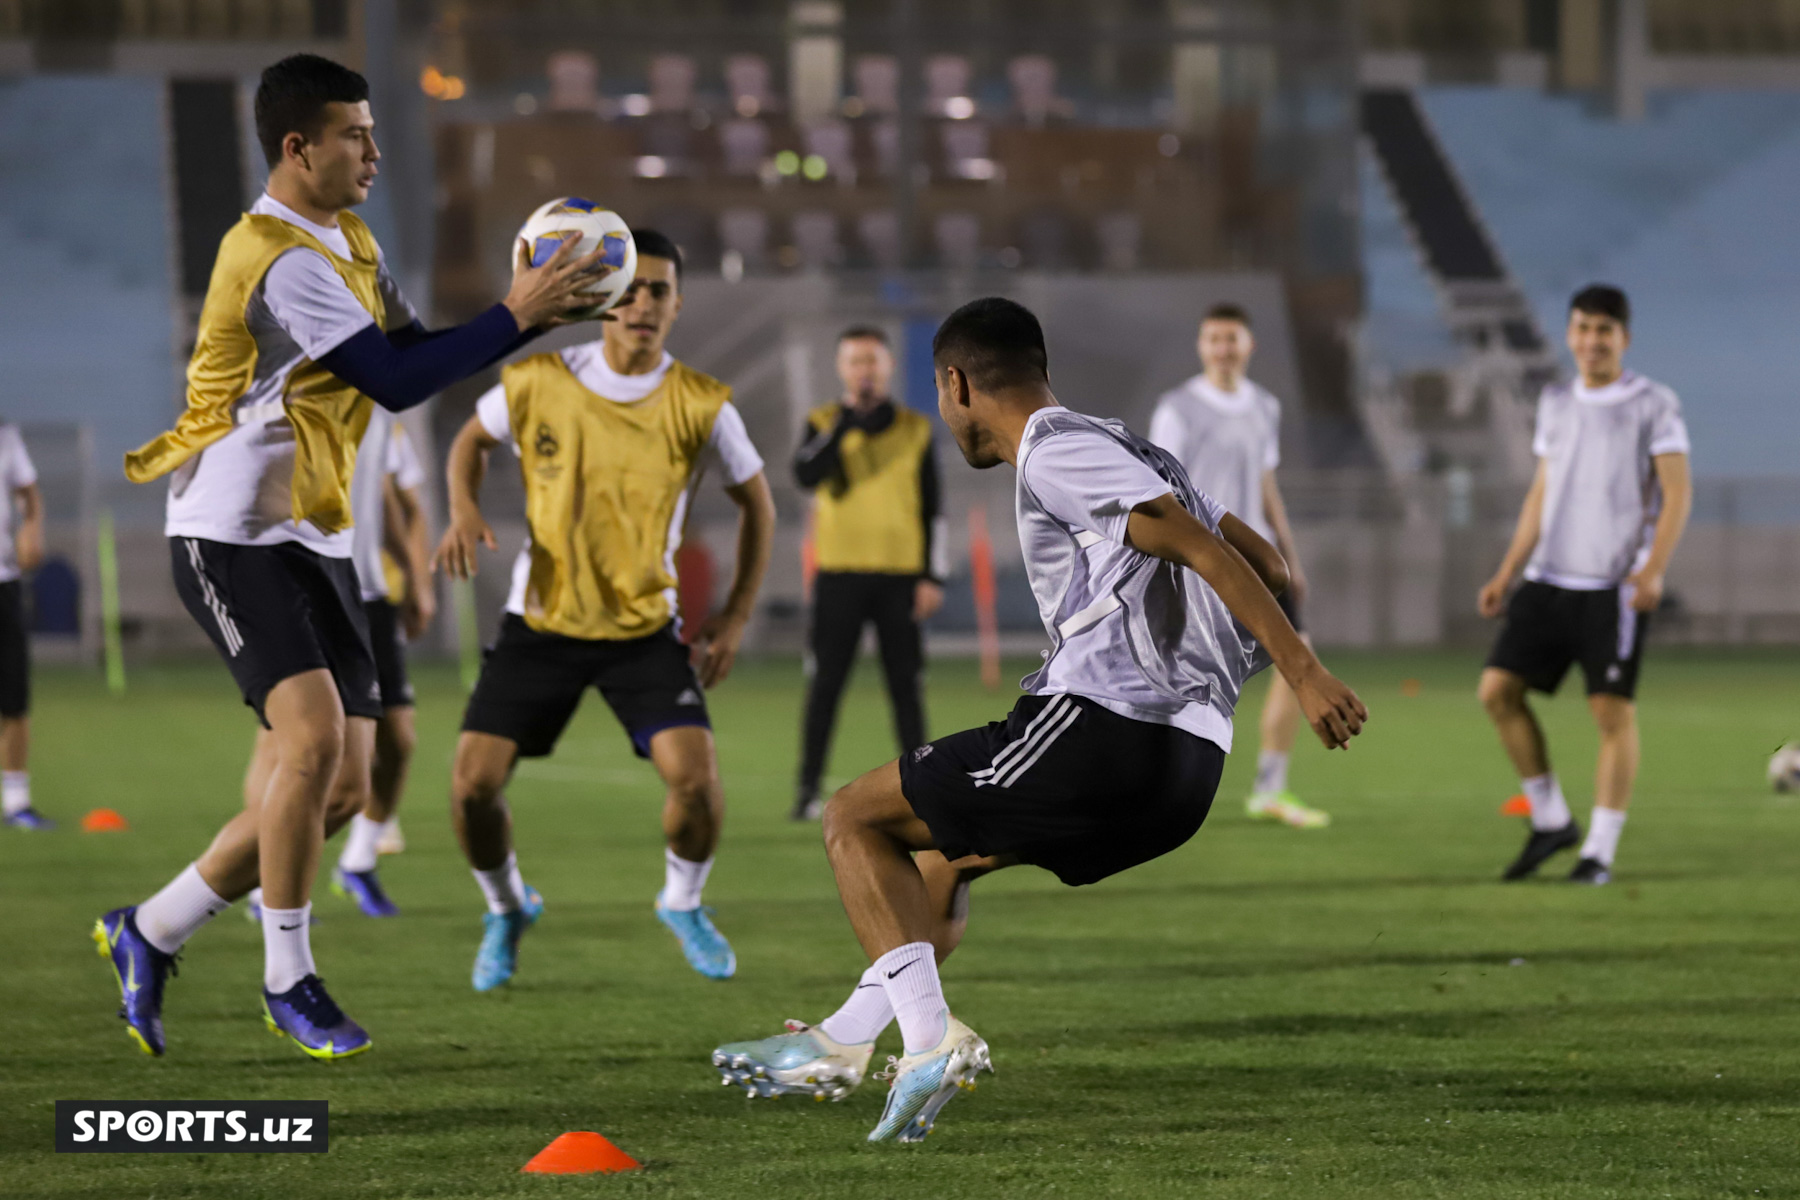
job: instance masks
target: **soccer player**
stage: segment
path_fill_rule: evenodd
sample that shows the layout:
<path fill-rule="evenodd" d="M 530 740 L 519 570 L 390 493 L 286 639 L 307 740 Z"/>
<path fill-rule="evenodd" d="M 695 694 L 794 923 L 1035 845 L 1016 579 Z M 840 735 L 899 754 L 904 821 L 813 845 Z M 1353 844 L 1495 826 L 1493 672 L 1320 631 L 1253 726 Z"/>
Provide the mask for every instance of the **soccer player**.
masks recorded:
<path fill-rule="evenodd" d="M 1276 597 L 1290 624 L 1310 646 L 1299 615 L 1306 585 L 1278 484 L 1280 401 L 1245 375 L 1256 347 L 1248 313 L 1235 304 L 1217 304 L 1207 311 L 1200 324 L 1196 347 L 1204 370 L 1159 398 L 1150 423 L 1149 440 L 1176 456 L 1196 485 L 1277 549 L 1288 566 L 1289 587 Z M 1271 680 L 1261 716 L 1256 779 L 1245 809 L 1252 818 L 1278 821 L 1301 830 L 1328 826 L 1329 814 L 1303 804 L 1287 786 L 1289 759 L 1298 731 L 1300 711 L 1292 690 L 1279 675 Z"/>
<path fill-rule="evenodd" d="M 1539 462 L 1503 562 L 1477 596 L 1483 617 L 1506 616 L 1480 680 L 1479 695 L 1530 800 L 1530 833 L 1521 853 L 1502 875 L 1506 881 L 1529 877 L 1555 852 L 1581 845 L 1569 881 L 1594 885 L 1608 883 L 1640 758 L 1634 699 L 1648 620 L 1662 599 L 1665 573 L 1692 508 L 1688 436 L 1675 393 L 1624 368 L 1623 356 L 1630 343 L 1628 298 L 1616 287 L 1592 284 L 1571 298 L 1566 338 L 1579 378 L 1546 388 L 1539 399 L 1534 446 Z M 1529 688 L 1552 695 L 1574 663 L 1580 664 L 1600 740 L 1592 814 L 1585 841 L 1552 769 L 1543 734 L 1525 697 Z M 1525 580 L 1508 599 L 1508 591 L 1522 571 Z"/>
<path fill-rule="evenodd" d="M 177 591 L 223 656 L 247 704 L 270 731 L 277 761 L 261 798 L 228 821 L 204 854 L 150 899 L 104 914 L 93 937 L 117 974 L 128 1031 L 146 1053 L 163 1053 L 162 996 L 176 953 L 197 930 L 260 882 L 265 956 L 262 999 L 266 1023 L 317 1059 L 336 1059 L 368 1049 L 370 1036 L 337 1006 L 316 974 L 308 933 L 311 890 L 328 813 L 360 812 L 367 800 L 375 721 L 382 715 L 379 681 L 352 564 L 351 472 L 373 402 L 395 411 L 409 407 L 521 345 L 531 331 L 585 305 L 599 253 L 577 258 L 568 244 L 540 268 L 531 268 L 522 244 L 506 299 L 457 329 L 427 333 L 394 283 L 368 227 L 349 211 L 368 197 L 379 161 L 364 78 L 326 58 L 297 54 L 265 70 L 255 98 L 256 131 L 271 170 L 266 192 L 221 241 L 189 365 L 187 407 L 174 429 L 126 456 L 126 476 L 141 483 L 172 472 L 166 519 Z"/>
<path fill-rule="evenodd" d="M 854 664 L 864 625 L 874 623 L 901 752 L 908 753 L 926 741 L 921 687 L 924 664 L 921 624 L 941 607 L 945 574 L 936 457 L 929 418 L 894 403 L 889 393 L 894 364 L 885 332 L 872 326 L 856 326 L 839 335 L 836 366 L 845 391 L 840 400 L 811 411 L 793 467 L 797 483 L 814 494 L 814 539 L 817 566 L 808 634 L 808 685 L 804 713 L 802 757 L 793 820 L 818 819 L 822 808 L 819 787 L 844 686 Z"/>
<path fill-rule="evenodd" d="M 723 796 L 703 691 L 727 677 L 768 561 L 775 514 L 762 463 L 724 384 L 674 359 L 663 347 L 681 308 L 681 254 L 672 240 L 653 230 L 636 230 L 637 275 L 604 325 L 602 339 L 510 364 L 452 443 L 447 470 L 450 521 L 435 560 L 458 579 L 474 575 L 478 545 L 496 546 L 477 501 L 489 454 L 504 444 L 517 454 L 525 490 L 529 541 L 516 560 L 505 614 L 466 710 L 453 764 L 452 813 L 457 834 L 488 906 L 471 980 L 476 991 L 493 990 L 514 976 L 520 937 L 542 910 L 542 898 L 521 881 L 504 789 L 518 758 L 549 755 L 590 685 L 606 700 L 639 756 L 649 759 L 664 782 L 665 883 L 653 906 L 697 972 L 723 979 L 735 972 L 735 955 L 701 903 L 723 818 Z M 716 456 L 739 517 L 735 576 L 725 606 L 696 632 L 703 650 L 697 674 L 679 632 L 674 561 L 691 495 L 708 456 Z"/>
<path fill-rule="evenodd" d="M 849 784 L 828 803 L 823 820 L 827 851 L 850 922 L 872 963 L 842 1008 L 815 1028 L 792 1022 L 786 1034 L 716 1049 L 714 1065 L 753 1096 L 797 1092 L 839 1098 L 861 1082 L 880 1032 L 897 1019 L 905 1052 L 891 1063 L 887 1108 L 869 1139 L 915 1141 L 927 1134 L 944 1103 L 989 1063 L 988 1045 L 948 1009 L 937 969 L 964 935 L 970 880 L 1021 862 L 1045 867 L 1072 886 L 1091 883 L 1172 851 L 1193 836 L 1206 816 L 1231 742 L 1233 705 L 1245 678 L 1272 657 L 1322 742 L 1336 748 L 1359 732 L 1368 713 L 1350 689 L 1330 675 L 1288 624 L 1272 594 L 1287 584 L 1282 559 L 1259 535 L 1195 488 L 1175 457 L 1132 434 L 1123 424 L 1063 409 L 1050 391 L 1042 332 L 1034 315 L 1014 302 L 989 297 L 961 307 L 939 327 L 933 349 L 940 410 L 966 460 L 978 470 L 1006 462 L 1017 468 L 1017 514 L 1026 570 L 1054 648 L 1006 720 L 940 739 Z"/>
<path fill-rule="evenodd" d="M 49 830 L 55 823 L 32 806 L 28 769 L 30 658 L 22 573 L 38 566 L 43 558 L 43 505 L 36 472 L 16 424 L 0 424 L 0 809 L 6 826 L 26 830 Z"/>

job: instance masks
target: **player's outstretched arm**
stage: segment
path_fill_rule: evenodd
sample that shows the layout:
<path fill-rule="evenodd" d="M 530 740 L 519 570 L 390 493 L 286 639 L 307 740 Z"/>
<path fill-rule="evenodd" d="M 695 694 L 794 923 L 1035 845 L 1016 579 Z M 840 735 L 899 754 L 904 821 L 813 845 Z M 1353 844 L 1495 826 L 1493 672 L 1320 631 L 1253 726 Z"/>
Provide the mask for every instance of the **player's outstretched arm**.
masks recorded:
<path fill-rule="evenodd" d="M 1279 608 L 1267 580 L 1270 575 L 1285 588 L 1286 568 L 1271 546 L 1228 513 L 1221 524 L 1228 536 L 1217 535 L 1178 503 L 1171 493 L 1134 507 L 1127 523 L 1129 544 L 1143 552 L 1192 569 L 1216 591 L 1235 617 L 1269 650 L 1276 667 L 1294 690 L 1309 723 L 1326 748 L 1344 747 L 1361 729 L 1368 716 L 1367 708 L 1346 684 L 1332 676 L 1298 635 Z M 1239 539 L 1261 562 L 1255 567 L 1237 547 Z"/>
<path fill-rule="evenodd" d="M 1513 536 L 1499 569 L 1478 593 L 1478 610 L 1484 618 L 1498 617 L 1504 611 L 1507 591 L 1524 567 L 1536 546 L 1541 530 L 1542 512 L 1547 466 L 1540 457 L 1534 477 L 1523 503 Z"/>
<path fill-rule="evenodd" d="M 1653 465 L 1662 493 L 1662 506 L 1657 519 L 1650 552 L 1643 567 L 1625 581 L 1633 589 L 1632 607 L 1641 612 L 1653 612 L 1660 604 L 1663 594 L 1665 573 L 1691 513 L 1693 493 L 1688 456 L 1678 451 L 1654 456 Z"/>
<path fill-rule="evenodd" d="M 740 511 L 733 583 L 723 610 L 707 618 L 696 638 L 703 647 L 699 673 L 703 687 L 710 688 L 728 676 L 747 626 L 771 553 L 776 516 L 769 484 L 761 471 L 740 484 L 728 486 L 725 491 Z"/>
<path fill-rule="evenodd" d="M 473 578 L 477 571 L 477 553 L 479 545 L 496 550 L 497 542 L 479 508 L 479 491 L 485 475 L 489 452 L 500 443 L 483 428 L 479 415 L 474 415 L 460 430 L 450 448 L 446 469 L 446 486 L 449 509 L 449 523 L 432 563 L 433 570 L 442 570 L 457 579 Z"/>

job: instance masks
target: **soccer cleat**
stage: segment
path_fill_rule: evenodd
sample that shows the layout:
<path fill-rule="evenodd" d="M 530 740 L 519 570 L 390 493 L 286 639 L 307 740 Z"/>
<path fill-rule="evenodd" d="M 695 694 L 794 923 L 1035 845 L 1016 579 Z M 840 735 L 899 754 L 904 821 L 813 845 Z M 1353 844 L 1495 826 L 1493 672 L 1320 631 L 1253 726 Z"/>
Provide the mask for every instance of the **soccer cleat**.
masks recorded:
<path fill-rule="evenodd" d="M 712 1064 L 720 1071 L 723 1085 L 742 1087 L 749 1098 L 774 1098 L 787 1094 L 810 1095 L 816 1101 L 841 1101 L 860 1084 L 866 1073 L 875 1043 L 848 1046 L 834 1041 L 817 1028 L 796 1020 L 787 1020 L 785 1033 L 759 1040 L 723 1044 L 712 1053 Z"/>
<path fill-rule="evenodd" d="M 1531 876 L 1549 858 L 1560 851 L 1578 845 L 1582 838 L 1582 830 L 1572 818 L 1565 826 L 1551 830 L 1532 830 L 1524 847 L 1516 859 L 1503 871 L 1503 881 L 1517 881 Z"/>
<path fill-rule="evenodd" d="M 823 800 L 813 791 L 801 791 L 797 796 L 789 815 L 790 820 L 797 822 L 816 821 L 821 818 L 824 805 Z"/>
<path fill-rule="evenodd" d="M 161 1011 L 165 982 L 168 977 L 177 973 L 176 958 L 159 950 L 140 933 L 135 922 L 135 905 L 110 912 L 95 922 L 92 936 L 100 956 L 111 963 L 121 991 L 120 1018 L 126 1022 L 128 1034 L 145 1053 L 161 1057 L 165 1048 Z"/>
<path fill-rule="evenodd" d="M 4 824 L 8 827 L 32 831 L 48 831 L 56 827 L 56 822 L 32 807 L 27 807 L 16 812 L 8 814 L 4 817 Z"/>
<path fill-rule="evenodd" d="M 1568 877 L 1569 882 L 1598 886 L 1609 883 L 1611 878 L 1609 865 L 1593 858 L 1583 857 L 1578 862 Z"/>
<path fill-rule="evenodd" d="M 1253 819 L 1277 821 L 1297 829 L 1314 829 L 1329 826 L 1331 819 L 1328 813 L 1305 805 L 1290 791 L 1254 793 L 1245 803 L 1246 813 Z"/>
<path fill-rule="evenodd" d="M 919 1054 L 889 1059 L 889 1069 L 877 1077 L 892 1080 L 883 1116 L 867 1140 L 880 1141 L 893 1138 L 906 1143 L 922 1141 L 930 1132 L 941 1109 L 960 1090 L 974 1090 L 976 1076 L 982 1071 L 993 1072 L 987 1043 L 956 1018 L 946 1015 L 946 1032 L 936 1047 Z"/>
<path fill-rule="evenodd" d="M 338 895 L 353 899 L 363 914 L 373 918 L 397 916 L 400 910 L 385 894 L 375 870 L 357 872 L 347 871 L 341 867 L 334 867 L 332 889 Z"/>
<path fill-rule="evenodd" d="M 378 855 L 396 855 L 404 852 L 406 848 L 406 840 L 396 816 L 384 823 L 376 847 Z"/>
<path fill-rule="evenodd" d="M 322 979 L 310 973 L 288 991 L 278 994 L 262 991 L 265 1022 L 270 1031 L 293 1042 L 310 1057 L 323 1061 L 345 1058 L 370 1050 L 373 1042 L 367 1032 L 345 1015 L 325 990 Z"/>
<path fill-rule="evenodd" d="M 524 890 L 524 907 L 516 912 L 484 914 L 484 933 L 472 971 L 472 984 L 477 993 L 490 991 L 508 982 L 516 974 L 518 946 L 524 931 L 537 921 L 544 908 L 543 897 L 534 889 L 528 886 Z"/>
<path fill-rule="evenodd" d="M 659 894 L 654 910 L 659 920 L 675 935 L 688 962 L 696 971 L 709 978 L 723 980 L 735 974 L 735 954 L 727 941 L 711 922 L 712 910 L 708 905 L 690 910 L 671 910 L 664 905 Z"/>

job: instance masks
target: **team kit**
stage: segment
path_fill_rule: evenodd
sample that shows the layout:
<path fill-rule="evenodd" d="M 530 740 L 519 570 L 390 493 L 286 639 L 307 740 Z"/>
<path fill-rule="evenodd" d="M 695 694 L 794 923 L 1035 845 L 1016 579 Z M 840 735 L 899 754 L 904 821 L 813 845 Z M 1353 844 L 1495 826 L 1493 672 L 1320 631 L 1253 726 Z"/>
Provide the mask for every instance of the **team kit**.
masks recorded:
<path fill-rule="evenodd" d="M 117 977 L 126 1032 L 145 1053 L 165 1053 L 164 1008 L 178 952 L 240 898 L 263 932 L 262 1019 L 311 1058 L 330 1061 L 369 1051 L 373 1038 L 325 988 L 311 949 L 312 891 L 326 840 L 345 834 L 329 880 L 374 918 L 400 913 L 378 878 L 378 856 L 404 844 L 396 813 L 414 743 L 404 644 L 431 620 L 432 573 L 467 579 L 496 540 L 481 507 L 482 482 L 497 452 L 522 479 L 528 536 L 454 746 L 451 819 L 470 870 L 472 988 L 487 993 L 511 981 L 548 906 L 516 852 L 506 788 L 519 760 L 550 755 L 590 686 L 664 784 L 665 884 L 648 907 L 699 976 L 730 979 L 737 958 L 704 898 L 726 811 L 706 695 L 730 674 L 767 565 L 776 522 L 769 482 L 729 388 L 664 349 L 682 308 L 682 251 L 655 230 L 631 230 L 632 257 L 573 239 L 519 243 L 507 294 L 464 325 L 426 330 L 354 208 L 368 197 L 380 160 L 364 78 L 327 59 L 299 54 L 265 70 L 254 103 L 268 189 L 221 241 L 188 370 L 187 406 L 173 428 L 125 458 L 131 481 L 166 480 L 170 564 L 182 602 L 216 647 L 258 724 L 240 811 L 161 890 L 99 916 L 92 937 Z M 809 414 L 793 466 L 821 532 L 796 820 L 817 819 L 847 917 L 868 962 L 836 1012 L 711 1050 L 712 1067 L 752 1097 L 844 1098 L 870 1076 L 876 1044 L 897 1023 L 902 1052 L 888 1059 L 886 1106 L 869 1140 L 916 1142 L 992 1062 L 988 1043 L 948 1003 L 939 971 L 966 931 L 968 888 L 987 873 L 1033 864 L 1072 886 L 1090 884 L 1177 850 L 1198 832 L 1214 802 L 1245 681 L 1272 667 L 1248 815 L 1308 830 L 1330 822 L 1288 788 L 1287 767 L 1302 721 L 1328 750 L 1347 746 L 1370 718 L 1364 703 L 1320 663 L 1303 628 L 1306 585 L 1279 489 L 1280 401 L 1247 377 L 1255 342 L 1249 313 L 1224 303 L 1200 315 L 1197 375 L 1158 399 L 1147 435 L 1060 402 L 1039 320 L 1015 301 L 986 297 L 950 313 L 931 344 L 940 425 L 889 398 L 892 358 L 881 329 L 852 326 L 838 341 L 843 401 Z M 1543 393 L 1534 444 L 1539 465 L 1505 558 L 1477 603 L 1503 623 L 1478 688 L 1531 806 L 1529 838 L 1503 877 L 1523 879 L 1564 849 L 1576 851 L 1572 882 L 1609 881 L 1636 771 L 1635 695 L 1647 627 L 1688 512 L 1687 437 L 1674 393 L 1623 368 L 1631 314 L 1621 291 L 1594 285 L 1570 302 L 1568 339 L 1578 376 Z M 1011 468 L 1025 572 L 1051 647 L 1010 712 L 984 727 L 926 738 L 918 626 L 943 598 L 936 428 L 974 469 Z M 819 778 L 848 664 L 866 622 L 877 625 L 902 754 L 824 798 Z M 674 562 L 690 501 L 706 474 L 715 474 L 738 514 L 737 556 L 724 605 L 697 628 L 681 629 Z M 1527 694 L 1553 691 L 1578 663 L 1602 744 L 1593 809 L 1584 831 L 1564 798 Z M 503 362 L 446 454 L 448 526 L 434 553 L 424 539 L 423 464 L 399 414 Z M 562 350 L 532 352 L 537 336 L 573 321 L 594 321 L 600 336 Z M 33 547 L 7 527 L 0 599 Z M 591 289 L 610 270 L 618 300 L 596 316 Z M 24 635 L 0 602 L 0 653 Z M 0 695 L 0 718 L 23 718 L 24 691 Z M 21 445 L 7 479 L 20 488 L 33 478 Z"/>

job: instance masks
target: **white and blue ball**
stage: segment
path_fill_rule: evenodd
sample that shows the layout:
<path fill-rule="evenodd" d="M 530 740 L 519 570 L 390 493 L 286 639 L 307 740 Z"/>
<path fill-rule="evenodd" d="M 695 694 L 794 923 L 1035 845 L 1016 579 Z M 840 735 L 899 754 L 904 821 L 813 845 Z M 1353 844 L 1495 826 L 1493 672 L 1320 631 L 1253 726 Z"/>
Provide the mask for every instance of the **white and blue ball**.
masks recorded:
<path fill-rule="evenodd" d="M 577 240 L 573 255 L 580 257 L 602 248 L 606 252 L 591 271 L 596 283 L 587 293 L 595 298 L 594 306 L 569 313 L 576 320 L 593 320 L 617 304 L 635 277 L 637 252 L 630 230 L 619 214 L 581 197 L 562 197 L 542 205 L 526 220 L 518 235 L 527 245 L 532 266 L 543 266 L 566 241 Z"/>
<path fill-rule="evenodd" d="M 1783 745 L 1770 759 L 1767 768 L 1767 779 L 1776 792 L 1800 792 L 1800 740 Z"/>

